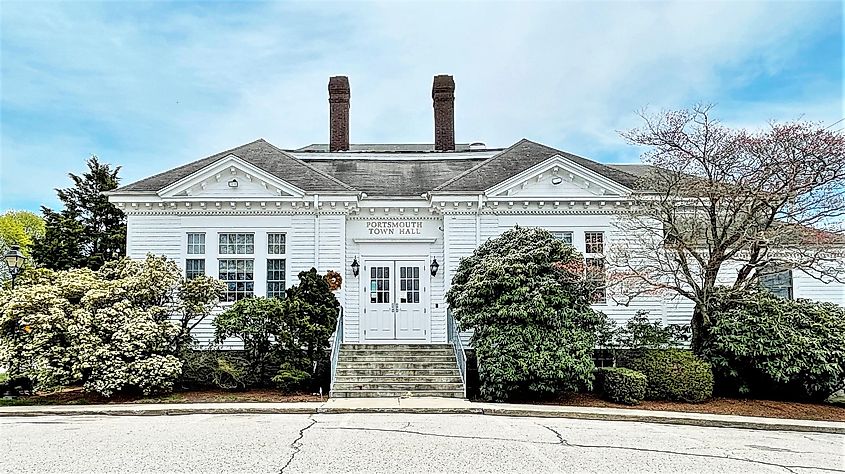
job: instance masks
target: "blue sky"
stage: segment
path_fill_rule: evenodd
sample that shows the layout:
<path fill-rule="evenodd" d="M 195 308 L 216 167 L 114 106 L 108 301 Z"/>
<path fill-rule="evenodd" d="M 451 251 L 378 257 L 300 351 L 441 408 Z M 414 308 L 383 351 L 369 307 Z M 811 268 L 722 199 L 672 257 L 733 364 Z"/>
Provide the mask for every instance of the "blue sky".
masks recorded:
<path fill-rule="evenodd" d="M 327 140 L 328 108 L 326 86 L 329 75 L 348 74 L 352 90 L 351 135 L 352 142 L 432 142 L 431 80 L 436 73 L 456 76 L 456 133 L 458 142 L 482 141 L 492 146 L 506 146 L 524 137 L 604 162 L 636 162 L 640 151 L 627 145 L 617 132 L 638 125 L 637 110 L 686 107 L 700 101 L 717 103 L 716 114 L 731 125 L 754 128 L 773 120 L 807 119 L 829 124 L 843 118 L 843 2 L 631 2 L 413 3 L 105 2 L 20 2 L 0 1 L 0 210 L 58 206 L 53 188 L 68 186 L 67 172 L 81 172 L 91 153 L 120 167 L 123 184 L 262 137 L 284 149 Z"/>

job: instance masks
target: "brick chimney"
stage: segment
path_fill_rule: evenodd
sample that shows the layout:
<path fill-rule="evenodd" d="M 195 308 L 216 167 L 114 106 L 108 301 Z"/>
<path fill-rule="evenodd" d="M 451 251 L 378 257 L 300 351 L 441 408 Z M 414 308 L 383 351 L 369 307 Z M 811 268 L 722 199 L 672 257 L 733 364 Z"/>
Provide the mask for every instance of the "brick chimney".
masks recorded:
<path fill-rule="evenodd" d="M 454 98 L 455 84 L 452 75 L 435 75 L 433 83 L 432 94 L 434 113 L 434 148 L 438 151 L 455 151 L 454 115 Z"/>
<path fill-rule="evenodd" d="M 349 150 L 349 118 L 350 96 L 350 89 L 348 77 L 344 76 L 334 76 L 329 79 L 328 87 L 330 108 L 330 130 L 329 151 L 333 152 Z"/>

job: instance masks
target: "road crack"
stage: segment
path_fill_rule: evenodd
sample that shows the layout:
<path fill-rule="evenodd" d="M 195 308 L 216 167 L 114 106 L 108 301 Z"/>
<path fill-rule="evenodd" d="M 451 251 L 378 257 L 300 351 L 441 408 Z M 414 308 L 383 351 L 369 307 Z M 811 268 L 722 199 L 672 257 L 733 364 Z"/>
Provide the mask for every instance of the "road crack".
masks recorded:
<path fill-rule="evenodd" d="M 296 456 L 300 452 L 302 445 L 301 440 L 303 439 L 305 432 L 316 424 L 317 422 L 313 417 L 313 415 L 309 415 L 308 419 L 309 419 L 311 423 L 299 430 L 298 437 L 289 445 L 293 450 L 289 458 L 285 464 L 280 470 L 280 474 L 284 474 L 285 470 L 290 466 Z"/>
<path fill-rule="evenodd" d="M 560 432 L 549 426 L 537 423 L 538 425 L 552 432 L 558 439 L 560 443 L 552 443 L 562 445 L 568 447 L 590 449 L 609 449 L 656 453 L 703 458 L 732 460 L 757 464 L 768 466 L 781 468 L 793 474 L 797 474 L 795 469 L 815 470 L 819 470 L 831 472 L 845 473 L 845 470 L 830 468 L 812 466 L 794 465 L 787 465 L 737 457 L 726 455 L 721 455 L 684 452 L 646 448 L 605 445 L 591 445 L 572 443 L 566 440 Z"/>
<path fill-rule="evenodd" d="M 509 438 L 474 436 L 460 435 L 444 434 L 416 431 L 407 429 L 410 424 L 408 422 L 408 426 L 398 429 L 374 428 L 350 427 L 326 427 L 321 429 L 330 430 L 368 431 L 379 432 L 388 432 L 406 434 L 412 434 L 422 436 L 446 438 L 459 439 L 466 439 L 492 441 L 504 441 L 522 443 L 536 444 L 555 445 L 560 443 L 542 442 Z"/>

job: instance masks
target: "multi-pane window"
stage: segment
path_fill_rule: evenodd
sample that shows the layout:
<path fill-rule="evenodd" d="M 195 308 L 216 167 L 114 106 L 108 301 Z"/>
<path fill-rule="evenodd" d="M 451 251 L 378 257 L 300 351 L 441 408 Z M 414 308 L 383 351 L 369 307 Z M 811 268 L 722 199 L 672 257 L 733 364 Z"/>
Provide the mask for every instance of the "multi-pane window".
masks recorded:
<path fill-rule="evenodd" d="M 205 259 L 186 259 L 186 279 L 192 279 L 201 276 L 205 276 Z"/>
<path fill-rule="evenodd" d="M 370 299 L 371 303 L 390 303 L 390 267 L 384 266 L 374 266 L 370 268 Z"/>
<path fill-rule="evenodd" d="M 219 253 L 223 255 L 227 255 L 254 254 L 254 234 L 250 233 L 221 233 L 219 236 Z"/>
<path fill-rule="evenodd" d="M 591 302 L 600 304 L 606 302 L 606 285 L 605 262 L 603 258 L 585 258 L 585 274 L 586 280 L 592 283 L 596 287 L 591 296 Z"/>
<path fill-rule="evenodd" d="M 286 263 L 284 259 L 267 259 L 267 297 L 285 298 L 285 265 Z"/>
<path fill-rule="evenodd" d="M 419 303 L 420 299 L 420 268 L 415 266 L 413 267 L 399 266 L 400 273 L 399 278 L 400 289 L 399 302 L 402 303 Z"/>
<path fill-rule="evenodd" d="M 766 269 L 759 275 L 758 279 L 759 285 L 775 295 L 785 299 L 793 299 L 793 282 L 791 269 L 775 268 L 773 269 Z"/>
<path fill-rule="evenodd" d="M 556 239 L 562 241 L 567 244 L 572 245 L 573 239 L 573 235 L 571 231 L 551 231 L 552 236 Z"/>
<path fill-rule="evenodd" d="M 589 232 L 585 232 L 585 253 L 590 254 L 602 254 L 604 251 L 604 239 L 603 241 L 604 233 L 602 232 L 587 231 Z"/>
<path fill-rule="evenodd" d="M 268 254 L 277 255 L 281 255 L 285 254 L 286 237 L 284 233 L 267 233 L 268 241 Z"/>
<path fill-rule="evenodd" d="M 200 255 L 205 254 L 205 233 L 187 233 L 187 253 L 193 255 Z"/>
<path fill-rule="evenodd" d="M 227 287 L 223 301 L 231 302 L 253 296 L 254 286 L 254 263 L 252 259 L 219 259 L 219 279 L 225 283 Z"/>

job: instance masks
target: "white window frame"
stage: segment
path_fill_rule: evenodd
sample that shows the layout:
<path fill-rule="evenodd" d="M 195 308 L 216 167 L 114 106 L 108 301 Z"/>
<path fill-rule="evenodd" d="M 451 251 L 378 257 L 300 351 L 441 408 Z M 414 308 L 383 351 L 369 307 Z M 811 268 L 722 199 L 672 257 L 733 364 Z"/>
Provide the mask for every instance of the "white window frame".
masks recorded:
<path fill-rule="evenodd" d="M 255 255 L 256 251 L 255 247 L 256 243 L 255 232 L 243 232 L 239 231 L 237 232 L 219 232 L 217 235 L 217 243 L 218 255 Z M 251 243 L 245 242 L 242 244 L 237 244 L 237 237 L 241 235 L 245 237 L 251 237 Z M 224 235 L 229 236 L 234 236 L 235 241 L 232 243 L 228 242 L 224 244 L 220 240 Z M 223 252 L 222 250 L 224 245 L 228 247 L 234 247 L 235 252 Z M 239 252 L 239 245 L 243 245 L 244 252 Z M 252 247 L 252 251 L 248 252 L 250 244 Z"/>
<path fill-rule="evenodd" d="M 607 285 L 607 260 L 605 257 L 605 250 L 607 246 L 606 232 L 597 230 L 585 230 L 583 234 L 584 236 L 584 264 L 585 278 L 590 278 L 590 273 L 588 261 L 600 260 L 604 271 L 603 279 L 604 286 L 596 291 L 595 296 L 601 292 L 599 297 L 590 296 L 592 305 L 606 305 L 608 301 L 606 283 Z M 592 234 L 596 234 L 601 236 L 601 252 L 588 252 L 589 246 L 591 244 L 589 236 Z"/>
<path fill-rule="evenodd" d="M 204 256 L 200 258 L 192 258 L 196 256 L 195 254 L 191 254 L 191 258 L 185 258 L 185 279 L 192 279 L 198 276 L 203 276 L 207 275 L 207 264 L 206 260 Z M 192 269 L 189 269 L 189 262 L 202 262 L 202 272 L 192 275 L 189 273 Z"/>
<path fill-rule="evenodd" d="M 569 230 L 548 230 L 556 240 L 559 240 L 571 246 L 574 246 L 574 232 Z M 563 237 L 568 235 L 568 241 Z"/>
<path fill-rule="evenodd" d="M 206 234 L 203 232 L 188 232 L 186 237 L 187 241 L 186 251 L 187 255 L 205 255 L 206 251 Z M 192 237 L 196 238 L 199 237 L 201 242 L 192 241 Z M 200 250 L 202 251 L 195 251 Z"/>
<path fill-rule="evenodd" d="M 604 252 L 607 244 L 604 231 L 585 230 L 584 233 L 584 254 L 592 256 L 595 255 L 599 255 L 604 256 Z M 591 242 L 587 235 L 596 234 L 601 236 L 601 250 L 598 252 L 591 252 L 589 249 L 591 244 L 596 244 Z"/>

